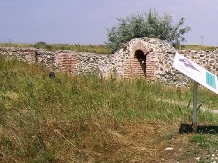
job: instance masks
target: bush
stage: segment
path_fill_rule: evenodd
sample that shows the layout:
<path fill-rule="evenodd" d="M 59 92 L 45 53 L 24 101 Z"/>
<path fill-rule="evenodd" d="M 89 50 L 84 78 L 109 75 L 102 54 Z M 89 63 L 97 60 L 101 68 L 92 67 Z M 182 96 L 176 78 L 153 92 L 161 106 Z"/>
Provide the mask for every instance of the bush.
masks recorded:
<path fill-rule="evenodd" d="M 111 29 L 107 29 L 108 33 L 108 42 L 105 42 L 105 43 L 109 49 L 110 49 L 114 52 L 120 48 L 125 43 L 129 41 L 134 38 L 148 37 L 151 38 L 158 38 L 162 40 L 164 40 L 170 43 L 175 47 L 179 48 L 180 42 L 185 42 L 185 37 L 184 39 L 183 35 L 191 30 L 191 26 L 184 26 L 184 23 L 185 19 L 183 16 L 179 21 L 179 22 L 174 25 L 172 23 L 172 18 L 173 16 L 167 13 L 166 12 L 163 16 L 159 16 L 157 11 L 152 12 L 150 9 L 149 13 L 135 14 L 130 15 L 125 18 L 119 18 L 117 19 L 119 22 L 117 26 L 113 26 Z"/>

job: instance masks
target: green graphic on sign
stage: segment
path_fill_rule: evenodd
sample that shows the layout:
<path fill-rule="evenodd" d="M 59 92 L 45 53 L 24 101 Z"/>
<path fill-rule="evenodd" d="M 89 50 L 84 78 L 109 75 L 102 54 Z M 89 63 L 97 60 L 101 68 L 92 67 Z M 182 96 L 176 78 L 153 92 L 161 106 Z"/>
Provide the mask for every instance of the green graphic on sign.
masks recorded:
<path fill-rule="evenodd" d="M 212 74 L 208 72 L 206 72 L 206 84 L 207 84 L 213 88 L 216 89 L 216 83 L 215 76 Z"/>

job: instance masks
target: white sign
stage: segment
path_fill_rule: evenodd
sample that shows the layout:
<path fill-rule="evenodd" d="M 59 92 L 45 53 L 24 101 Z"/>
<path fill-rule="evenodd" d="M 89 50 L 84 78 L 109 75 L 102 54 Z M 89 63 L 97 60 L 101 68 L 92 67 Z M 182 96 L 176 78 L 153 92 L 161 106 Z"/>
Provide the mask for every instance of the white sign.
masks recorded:
<path fill-rule="evenodd" d="M 216 76 L 205 69 L 187 58 L 181 55 L 177 52 L 176 53 L 174 60 L 173 67 L 180 71 L 181 72 L 204 86 L 217 94 L 218 94 L 218 87 L 217 78 Z"/>

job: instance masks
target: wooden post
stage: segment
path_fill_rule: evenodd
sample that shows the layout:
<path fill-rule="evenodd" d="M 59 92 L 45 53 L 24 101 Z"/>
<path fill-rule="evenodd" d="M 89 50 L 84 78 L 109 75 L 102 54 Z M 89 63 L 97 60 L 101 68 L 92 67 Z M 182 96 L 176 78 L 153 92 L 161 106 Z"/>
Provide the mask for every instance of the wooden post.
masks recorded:
<path fill-rule="evenodd" d="M 198 84 L 195 80 L 194 82 L 193 97 L 193 132 L 196 133 L 197 133 L 197 92 Z"/>

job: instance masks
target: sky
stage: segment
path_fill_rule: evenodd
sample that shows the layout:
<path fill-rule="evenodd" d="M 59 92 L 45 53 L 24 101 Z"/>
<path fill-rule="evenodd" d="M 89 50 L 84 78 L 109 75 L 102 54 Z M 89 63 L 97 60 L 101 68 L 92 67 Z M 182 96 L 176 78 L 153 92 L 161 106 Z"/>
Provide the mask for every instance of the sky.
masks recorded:
<path fill-rule="evenodd" d="M 193 30 L 184 35 L 187 42 L 182 44 L 199 45 L 218 46 L 218 0 L 133 0 L 54 0 L 0 0 L 0 43 L 16 43 L 33 44 L 42 41 L 48 44 L 67 44 L 96 45 L 103 44 L 107 39 L 107 30 L 119 24 L 118 18 L 125 18 L 133 14 L 148 12 L 155 9 L 161 17 L 165 13 L 173 14 L 173 24 L 175 24 L 183 17 L 185 17 L 185 25 L 190 25 Z"/>

